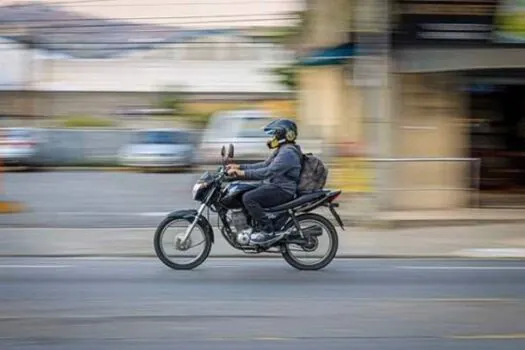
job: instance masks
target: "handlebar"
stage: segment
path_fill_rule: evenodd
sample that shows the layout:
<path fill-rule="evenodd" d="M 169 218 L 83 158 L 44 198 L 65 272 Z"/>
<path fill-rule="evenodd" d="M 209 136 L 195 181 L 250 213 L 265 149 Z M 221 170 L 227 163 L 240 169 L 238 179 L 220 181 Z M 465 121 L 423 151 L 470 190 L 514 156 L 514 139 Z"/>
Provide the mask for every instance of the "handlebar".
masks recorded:
<path fill-rule="evenodd" d="M 233 181 L 239 178 L 227 175 L 225 171 L 226 167 L 224 166 L 220 166 L 218 169 L 217 180 L 222 181 L 222 180 L 227 181 Z"/>

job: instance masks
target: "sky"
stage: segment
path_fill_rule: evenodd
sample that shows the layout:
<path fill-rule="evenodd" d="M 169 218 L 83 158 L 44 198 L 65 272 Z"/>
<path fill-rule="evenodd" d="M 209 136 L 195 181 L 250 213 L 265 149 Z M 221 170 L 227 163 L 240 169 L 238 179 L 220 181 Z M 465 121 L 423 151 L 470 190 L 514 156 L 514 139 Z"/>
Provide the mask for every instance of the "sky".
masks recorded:
<path fill-rule="evenodd" d="M 22 1 L 16 0 L 0 0 L 2 6 L 11 4 L 32 2 L 52 4 L 93 16 L 117 19 L 123 19 L 146 23 L 156 23 L 170 25 L 193 27 L 202 27 L 202 23 L 214 21 L 212 27 L 223 27 L 261 25 L 280 25 L 285 23 L 274 19 L 280 14 L 301 9 L 303 1 L 299 0 L 161 0 L 26 0 Z M 235 21 L 227 21 L 231 19 Z"/>

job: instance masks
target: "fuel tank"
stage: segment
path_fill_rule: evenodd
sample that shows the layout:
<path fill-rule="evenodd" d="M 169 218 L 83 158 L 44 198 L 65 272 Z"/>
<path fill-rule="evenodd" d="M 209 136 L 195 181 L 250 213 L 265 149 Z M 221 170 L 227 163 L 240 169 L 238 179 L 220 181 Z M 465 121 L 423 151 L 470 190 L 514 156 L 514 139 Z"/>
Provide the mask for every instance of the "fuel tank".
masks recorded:
<path fill-rule="evenodd" d="M 242 198 L 243 194 L 253 189 L 254 189 L 261 185 L 258 183 L 250 183 L 238 181 L 230 183 L 223 189 L 221 201 L 220 202 L 226 207 L 230 209 L 237 209 L 243 207 Z"/>

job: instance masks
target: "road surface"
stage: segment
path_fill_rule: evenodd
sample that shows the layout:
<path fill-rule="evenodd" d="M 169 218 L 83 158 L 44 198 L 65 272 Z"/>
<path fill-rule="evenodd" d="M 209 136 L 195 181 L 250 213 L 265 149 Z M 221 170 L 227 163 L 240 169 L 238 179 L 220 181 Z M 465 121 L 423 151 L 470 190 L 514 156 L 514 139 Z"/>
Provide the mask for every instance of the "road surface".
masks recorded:
<path fill-rule="evenodd" d="M 337 260 L 325 270 L 316 272 L 298 272 L 279 260 L 210 260 L 196 270 L 183 272 L 169 270 L 154 259 L 3 259 L 0 264 L 0 349 L 53 349 L 57 350 L 96 349 L 273 349 L 400 349 L 455 349 L 525 349 L 525 262 L 511 261 L 393 260 Z"/>
<path fill-rule="evenodd" d="M 29 210 L 19 214 L 2 215 L 0 227 L 49 227 L 80 228 L 155 227 L 162 219 L 166 212 L 183 208 L 195 208 L 199 204 L 191 199 L 191 189 L 201 173 L 155 173 L 111 172 L 17 172 L 5 174 L 5 190 L 9 199 L 22 202 Z"/>

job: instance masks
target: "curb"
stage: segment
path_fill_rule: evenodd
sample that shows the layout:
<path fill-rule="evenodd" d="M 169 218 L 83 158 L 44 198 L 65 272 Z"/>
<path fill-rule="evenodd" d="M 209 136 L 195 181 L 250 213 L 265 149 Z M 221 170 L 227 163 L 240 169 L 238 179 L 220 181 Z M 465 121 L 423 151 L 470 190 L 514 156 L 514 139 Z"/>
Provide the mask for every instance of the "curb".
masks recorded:
<path fill-rule="evenodd" d="M 410 219 L 390 220 L 390 219 L 361 222 L 357 220 L 347 219 L 343 219 L 343 224 L 350 226 L 357 226 L 365 228 L 376 229 L 394 230 L 397 229 L 420 228 L 435 227 L 444 227 L 475 226 L 502 224 L 510 224 L 525 223 L 525 218 L 495 219 L 431 219 L 427 220 L 423 219 Z"/>
<path fill-rule="evenodd" d="M 335 257 L 334 261 L 340 259 L 405 259 L 430 260 L 434 259 L 439 260 L 449 259 L 472 260 L 516 260 L 520 261 L 525 260 L 525 256 L 518 255 L 516 256 L 503 255 L 499 256 L 495 255 L 489 255 L 449 254 L 442 254 L 416 255 L 396 254 L 342 254 Z M 114 254 L 0 254 L 0 258 L 158 258 L 154 253 L 148 254 L 120 254 L 116 253 Z M 243 254 L 245 255 L 235 254 L 226 254 L 210 255 L 208 259 L 282 259 L 282 255 L 278 254 L 265 255 L 263 254 L 257 255 Z"/>
<path fill-rule="evenodd" d="M 11 201 L 0 200 L 0 214 L 7 214 L 18 213 L 22 212 L 26 210 L 26 208 L 23 204 L 19 202 Z"/>
<path fill-rule="evenodd" d="M 503 224 L 514 224 L 525 223 L 525 218 L 493 219 L 409 219 L 401 219 L 397 220 L 387 219 L 363 220 L 341 216 L 342 221 L 345 226 L 345 230 L 350 227 L 357 227 L 369 229 L 384 230 L 409 229 L 414 228 L 445 227 L 477 226 Z M 338 227 L 337 223 L 331 218 L 328 219 Z"/>
<path fill-rule="evenodd" d="M 44 166 L 29 170 L 31 171 L 38 171 L 45 172 L 49 171 L 56 172 L 89 172 L 87 171 L 96 172 L 146 172 L 150 171 L 163 172 L 186 172 L 192 170 L 187 168 L 163 168 L 147 167 L 147 168 L 120 166 L 64 166 L 60 167 Z M 4 171 L 6 173 L 15 173 L 22 172 L 25 170 L 21 169 L 6 168 Z"/>

